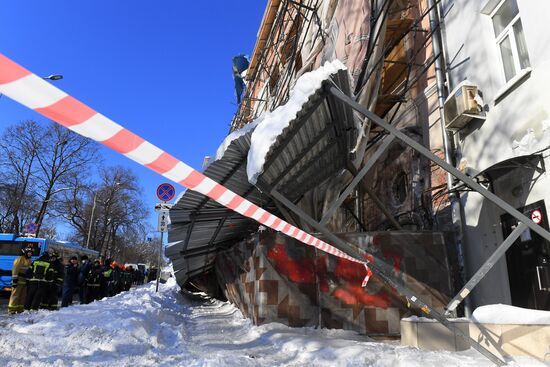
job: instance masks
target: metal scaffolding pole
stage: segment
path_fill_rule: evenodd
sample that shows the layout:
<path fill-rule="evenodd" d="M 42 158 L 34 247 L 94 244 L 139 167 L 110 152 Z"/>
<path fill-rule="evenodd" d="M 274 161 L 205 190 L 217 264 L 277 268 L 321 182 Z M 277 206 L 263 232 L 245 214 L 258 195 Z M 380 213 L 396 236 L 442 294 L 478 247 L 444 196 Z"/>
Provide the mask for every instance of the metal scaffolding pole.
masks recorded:
<path fill-rule="evenodd" d="M 373 254 L 371 254 L 374 260 L 368 264 L 376 275 L 392 287 L 400 294 L 406 297 L 409 302 L 427 315 L 438 321 L 451 331 L 466 340 L 475 349 L 498 366 L 504 366 L 506 363 L 486 349 L 478 342 L 467 335 L 444 316 L 435 310 L 401 282 L 394 274 L 393 267 L 382 260 Z M 271 196 L 285 205 L 307 223 L 327 237 L 333 246 L 353 257 L 362 261 L 366 261 L 365 260 L 357 247 L 353 246 L 335 235 L 323 225 L 320 224 L 275 189 L 272 189 L 263 185 L 262 189 L 266 190 Z"/>
<path fill-rule="evenodd" d="M 445 314 L 448 315 L 453 312 L 456 308 L 470 293 L 473 289 L 483 278 L 496 263 L 505 253 L 523 232 L 527 227 L 524 223 L 520 222 L 519 224 L 506 239 L 493 253 L 478 270 L 451 301 L 447 305 Z"/>
<path fill-rule="evenodd" d="M 388 220 L 394 227 L 395 229 L 399 230 L 403 230 L 403 228 L 385 205 L 378 197 L 376 194 L 365 181 L 361 180 L 360 183 L 360 187 L 366 192 L 369 197 Z M 357 171 L 353 165 L 350 163 L 348 169 L 353 175 L 357 175 Z"/>
<path fill-rule="evenodd" d="M 349 184 L 325 213 L 322 218 L 320 222 L 323 225 L 327 223 L 334 214 L 335 211 L 340 207 L 343 202 L 355 188 L 357 185 L 374 165 L 380 157 L 386 150 L 394 139 L 394 136 L 388 135 L 383 141 L 380 146 L 367 162 L 355 176 L 350 184 Z"/>
<path fill-rule="evenodd" d="M 499 197 L 486 189 L 474 180 L 450 164 L 438 157 L 428 149 L 393 126 L 346 95 L 334 85 L 329 87 L 329 91 L 337 98 L 351 107 L 394 136 L 457 178 L 473 190 L 477 192 L 496 205 L 511 215 L 550 242 L 550 233 L 542 227 L 536 224 L 523 214 Z"/>

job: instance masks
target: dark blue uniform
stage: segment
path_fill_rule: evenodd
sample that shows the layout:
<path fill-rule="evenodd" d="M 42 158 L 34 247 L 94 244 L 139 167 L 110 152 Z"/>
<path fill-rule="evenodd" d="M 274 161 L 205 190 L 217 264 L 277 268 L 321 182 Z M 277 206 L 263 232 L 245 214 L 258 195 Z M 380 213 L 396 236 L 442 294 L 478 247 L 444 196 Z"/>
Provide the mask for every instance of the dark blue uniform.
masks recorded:
<path fill-rule="evenodd" d="M 65 266 L 64 273 L 64 277 L 62 297 L 62 302 L 61 307 L 66 307 L 72 304 L 73 296 L 75 290 L 77 286 L 79 271 L 77 264 L 70 263 Z"/>
<path fill-rule="evenodd" d="M 79 294 L 79 299 L 81 304 L 83 304 L 91 302 L 87 294 L 88 289 L 87 284 L 88 273 L 89 274 L 92 267 L 92 263 L 86 258 L 86 260 L 82 261 L 82 265 L 80 266 L 78 278 Z"/>

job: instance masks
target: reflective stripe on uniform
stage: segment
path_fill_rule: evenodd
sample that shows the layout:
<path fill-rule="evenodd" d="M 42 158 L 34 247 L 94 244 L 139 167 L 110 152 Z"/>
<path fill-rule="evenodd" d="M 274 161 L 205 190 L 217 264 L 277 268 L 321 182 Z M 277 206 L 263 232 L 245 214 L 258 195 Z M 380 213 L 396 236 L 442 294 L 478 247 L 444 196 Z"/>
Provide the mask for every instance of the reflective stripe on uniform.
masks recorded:
<path fill-rule="evenodd" d="M 37 260 L 32 265 L 33 272 L 32 276 L 31 281 L 43 281 L 50 266 L 50 263 L 48 262 Z M 43 267 L 44 269 L 44 273 L 42 274 L 42 278 L 37 278 L 36 276 L 36 272 L 38 267 Z"/>
<path fill-rule="evenodd" d="M 18 277 L 19 275 L 22 279 L 26 279 L 26 272 L 28 271 L 29 267 L 24 265 L 20 267 L 19 270 Z"/>

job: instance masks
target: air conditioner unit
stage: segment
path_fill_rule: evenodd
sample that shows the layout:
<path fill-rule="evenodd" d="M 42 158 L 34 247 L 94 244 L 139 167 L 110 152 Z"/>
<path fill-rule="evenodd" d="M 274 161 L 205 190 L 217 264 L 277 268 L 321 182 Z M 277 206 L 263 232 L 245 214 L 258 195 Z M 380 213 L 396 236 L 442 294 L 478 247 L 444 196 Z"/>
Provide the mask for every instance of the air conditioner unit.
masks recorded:
<path fill-rule="evenodd" d="M 462 85 L 454 91 L 454 94 L 448 97 L 444 104 L 445 126 L 449 129 L 460 129 L 467 125 L 473 118 L 482 118 L 480 111 L 480 107 L 476 101 L 477 90 L 477 86 L 473 85 Z"/>

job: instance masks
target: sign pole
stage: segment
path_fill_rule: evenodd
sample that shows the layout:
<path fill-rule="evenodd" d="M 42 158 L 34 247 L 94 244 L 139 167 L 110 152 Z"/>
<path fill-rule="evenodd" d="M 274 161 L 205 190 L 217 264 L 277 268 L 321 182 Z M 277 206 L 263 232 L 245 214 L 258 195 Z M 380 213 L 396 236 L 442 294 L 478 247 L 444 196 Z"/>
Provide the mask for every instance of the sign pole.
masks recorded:
<path fill-rule="evenodd" d="M 157 272 L 156 285 L 156 292 L 158 292 L 159 288 L 159 284 L 161 272 L 162 255 L 163 245 L 163 236 L 164 232 L 161 232 L 160 241 L 159 251 L 158 262 Z"/>
<path fill-rule="evenodd" d="M 173 204 L 167 204 L 167 202 L 173 199 L 175 195 L 176 191 L 172 184 L 166 183 L 158 185 L 156 193 L 159 200 L 163 201 L 163 204 L 157 204 L 155 207 L 159 214 L 158 229 L 161 233 L 159 249 L 158 264 L 157 269 L 156 288 L 156 292 L 158 292 L 161 273 L 162 258 L 163 244 L 163 236 L 165 231 L 166 233 L 169 219 L 169 210 Z"/>

